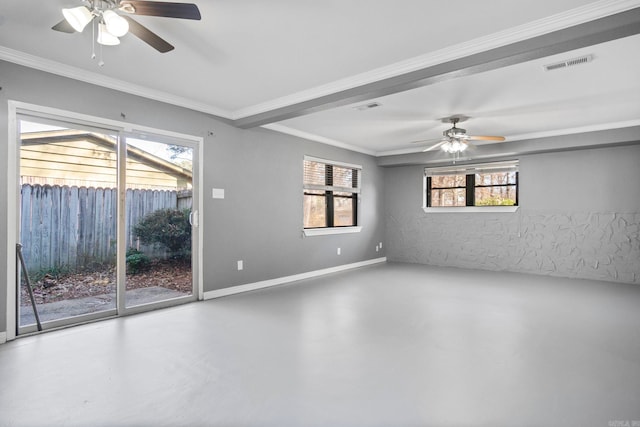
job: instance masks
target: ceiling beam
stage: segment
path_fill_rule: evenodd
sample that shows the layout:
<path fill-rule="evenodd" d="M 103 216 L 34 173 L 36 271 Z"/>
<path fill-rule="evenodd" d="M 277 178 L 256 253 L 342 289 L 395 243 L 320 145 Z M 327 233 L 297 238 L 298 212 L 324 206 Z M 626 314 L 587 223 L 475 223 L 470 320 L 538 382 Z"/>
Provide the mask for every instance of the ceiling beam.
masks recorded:
<path fill-rule="evenodd" d="M 460 77 L 467 76 L 549 56 L 634 35 L 640 33 L 640 7 L 532 38 L 443 63 L 334 93 L 260 113 L 236 119 L 233 124 L 238 127 L 245 129 L 264 125 L 341 106 L 373 99 Z"/>

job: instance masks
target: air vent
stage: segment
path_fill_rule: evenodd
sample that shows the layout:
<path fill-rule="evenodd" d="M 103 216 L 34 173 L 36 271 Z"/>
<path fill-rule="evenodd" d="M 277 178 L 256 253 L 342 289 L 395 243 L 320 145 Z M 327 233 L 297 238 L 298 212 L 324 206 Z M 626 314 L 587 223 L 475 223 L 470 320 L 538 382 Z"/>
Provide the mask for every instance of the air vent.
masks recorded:
<path fill-rule="evenodd" d="M 379 107 L 383 105 L 378 102 L 371 102 L 369 103 L 353 107 L 355 109 L 361 111 Z"/>
<path fill-rule="evenodd" d="M 564 68 L 587 63 L 593 61 L 593 55 L 589 54 L 584 56 L 578 57 L 551 64 L 544 65 L 544 69 L 547 71 L 551 71 Z"/>

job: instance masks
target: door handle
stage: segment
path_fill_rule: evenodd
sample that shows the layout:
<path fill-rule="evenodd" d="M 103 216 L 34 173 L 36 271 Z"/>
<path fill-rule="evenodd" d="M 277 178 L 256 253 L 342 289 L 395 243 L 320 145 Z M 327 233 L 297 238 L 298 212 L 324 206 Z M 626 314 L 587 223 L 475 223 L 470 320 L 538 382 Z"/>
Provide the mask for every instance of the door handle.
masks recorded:
<path fill-rule="evenodd" d="M 199 213 L 196 209 L 195 211 L 191 211 L 189 215 L 189 221 L 190 225 L 194 227 L 198 227 L 199 223 L 199 217 L 198 213 Z"/>

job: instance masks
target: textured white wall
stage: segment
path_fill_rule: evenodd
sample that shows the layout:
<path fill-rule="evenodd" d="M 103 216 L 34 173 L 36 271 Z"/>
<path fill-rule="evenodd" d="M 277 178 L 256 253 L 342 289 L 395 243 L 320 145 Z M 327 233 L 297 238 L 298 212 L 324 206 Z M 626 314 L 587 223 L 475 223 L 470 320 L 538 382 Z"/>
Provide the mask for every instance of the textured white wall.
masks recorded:
<path fill-rule="evenodd" d="M 386 233 L 388 260 L 490 270 L 503 270 L 640 284 L 640 145 L 633 146 L 529 156 L 521 159 L 520 209 L 514 213 L 424 213 L 420 208 L 422 200 L 422 166 L 390 168 L 386 178 Z"/>

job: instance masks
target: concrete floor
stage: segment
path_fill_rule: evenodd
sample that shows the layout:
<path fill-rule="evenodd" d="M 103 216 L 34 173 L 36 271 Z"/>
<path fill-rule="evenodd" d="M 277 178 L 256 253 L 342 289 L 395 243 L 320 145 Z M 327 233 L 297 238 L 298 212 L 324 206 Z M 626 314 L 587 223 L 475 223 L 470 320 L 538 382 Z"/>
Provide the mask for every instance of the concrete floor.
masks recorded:
<path fill-rule="evenodd" d="M 633 285 L 387 263 L 279 287 L 22 338 L 0 346 L 0 426 L 355 426 L 601 426 L 640 425 L 640 288 Z"/>
<path fill-rule="evenodd" d="M 88 314 L 96 312 L 111 310 L 116 309 L 116 292 L 111 293 L 75 299 L 70 299 L 54 302 L 41 304 L 37 304 L 37 308 L 40 321 L 43 322 Z M 126 303 L 127 307 L 178 298 L 189 294 L 158 286 L 143 288 L 126 290 Z M 20 307 L 20 326 L 34 325 L 36 321 L 33 309 L 31 305 L 24 305 Z"/>

